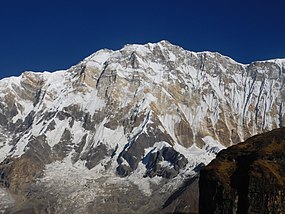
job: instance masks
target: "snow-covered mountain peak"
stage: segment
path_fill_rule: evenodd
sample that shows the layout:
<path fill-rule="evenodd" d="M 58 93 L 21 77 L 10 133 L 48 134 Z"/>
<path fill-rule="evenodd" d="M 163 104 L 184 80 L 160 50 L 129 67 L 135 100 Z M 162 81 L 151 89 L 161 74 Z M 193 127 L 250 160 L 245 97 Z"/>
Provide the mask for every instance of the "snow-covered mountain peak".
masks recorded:
<path fill-rule="evenodd" d="M 89 61 L 97 62 L 98 64 L 102 64 L 111 56 L 114 51 L 107 49 L 103 49 L 101 50 L 100 50 L 92 54 L 83 60 L 84 61 L 88 62 Z"/>
<path fill-rule="evenodd" d="M 39 185 L 44 188 L 50 189 L 67 198 L 65 189 L 74 188 L 74 199 L 82 198 L 82 194 L 95 197 L 92 192 L 85 189 L 85 185 L 90 186 L 89 180 L 95 181 L 97 197 L 105 197 L 101 186 L 97 187 L 97 180 L 106 182 L 111 186 L 117 182 L 142 191 L 142 195 L 154 193 L 153 186 L 157 186 L 160 182 L 165 182 L 172 186 L 181 178 L 193 175 L 197 166 L 202 163 L 207 164 L 220 149 L 239 142 L 252 135 L 278 127 L 283 126 L 285 117 L 284 60 L 280 59 L 243 65 L 218 53 L 204 52 L 194 53 L 165 41 L 142 45 L 128 45 L 119 50 L 104 49 L 96 52 L 67 70 L 50 73 L 26 72 L 19 77 L 8 78 L 0 81 L 0 160 L 6 162 L 13 158 L 16 167 L 24 161 L 31 163 L 30 177 L 39 176 L 33 169 L 39 170 L 43 175 Z M 62 177 L 69 179 L 69 183 L 51 184 L 51 180 L 61 181 Z M 13 179 L 9 181 L 17 189 L 19 184 Z M 160 191 L 168 192 L 167 188 Z"/>

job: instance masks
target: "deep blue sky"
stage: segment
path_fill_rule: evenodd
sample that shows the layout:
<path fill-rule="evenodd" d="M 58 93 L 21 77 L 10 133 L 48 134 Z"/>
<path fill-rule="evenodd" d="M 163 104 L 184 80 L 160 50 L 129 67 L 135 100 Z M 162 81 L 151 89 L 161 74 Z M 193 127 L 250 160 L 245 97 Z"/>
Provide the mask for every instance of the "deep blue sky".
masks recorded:
<path fill-rule="evenodd" d="M 0 4 L 0 78 L 13 75 L 17 75 L 26 70 L 42 71 L 47 70 L 51 71 L 68 68 L 92 53 L 102 48 L 119 49 L 126 44 L 156 42 L 165 39 L 186 49 L 196 51 L 210 50 L 217 51 L 234 59 L 239 62 L 247 63 L 253 61 L 274 58 L 285 58 L 285 0 L 279 0 L 192 0 L 146 0 L 142 1 L 106 0 L 99 1 L 77 0 L 50 0 L 46 1 L 34 0 L 2 0 Z"/>

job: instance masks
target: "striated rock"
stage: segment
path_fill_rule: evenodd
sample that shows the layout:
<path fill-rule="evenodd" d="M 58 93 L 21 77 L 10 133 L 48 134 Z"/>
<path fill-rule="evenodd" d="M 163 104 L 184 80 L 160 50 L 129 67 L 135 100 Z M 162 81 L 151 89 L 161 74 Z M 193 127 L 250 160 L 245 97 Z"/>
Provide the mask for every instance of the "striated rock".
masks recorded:
<path fill-rule="evenodd" d="M 280 128 L 269 132 L 252 137 L 242 143 L 238 144 L 220 152 L 214 160 L 207 166 L 201 170 L 199 184 L 200 192 L 199 207 L 200 213 L 285 213 L 285 207 L 285 128 Z"/>

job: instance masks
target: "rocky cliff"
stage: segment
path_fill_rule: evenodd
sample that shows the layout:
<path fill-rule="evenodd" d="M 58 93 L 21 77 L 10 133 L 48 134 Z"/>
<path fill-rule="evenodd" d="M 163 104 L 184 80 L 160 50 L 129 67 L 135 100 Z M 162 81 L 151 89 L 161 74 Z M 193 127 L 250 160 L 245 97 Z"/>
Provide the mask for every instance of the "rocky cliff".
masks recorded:
<path fill-rule="evenodd" d="M 244 142 L 229 148 L 220 152 L 217 156 L 208 166 L 201 170 L 199 183 L 200 191 L 200 213 L 265 213 L 285 213 L 285 207 L 285 128 L 281 128 L 269 132 L 252 137 Z"/>
<path fill-rule="evenodd" d="M 25 72 L 19 77 L 6 78 L 0 81 L 0 181 L 4 187 L 36 201 L 28 204 L 40 204 L 38 209 L 45 207 L 46 212 L 56 213 L 65 212 L 138 213 L 157 209 L 158 205 L 163 205 L 177 187 L 196 174 L 195 168 L 201 163 L 208 164 L 220 150 L 255 134 L 282 126 L 284 122 L 285 82 L 285 60 L 279 59 L 253 63 L 244 65 L 218 53 L 204 52 L 197 53 L 185 50 L 166 41 L 151 44 L 137 45 L 127 45 L 120 50 L 114 51 L 105 49 L 98 51 L 67 70 L 52 72 Z"/>

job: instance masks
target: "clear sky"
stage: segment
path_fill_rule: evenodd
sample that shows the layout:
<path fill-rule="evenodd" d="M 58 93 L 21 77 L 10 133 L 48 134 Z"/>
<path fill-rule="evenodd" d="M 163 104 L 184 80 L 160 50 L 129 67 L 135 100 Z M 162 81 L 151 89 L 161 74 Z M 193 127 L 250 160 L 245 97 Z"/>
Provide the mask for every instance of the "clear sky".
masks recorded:
<path fill-rule="evenodd" d="M 41 71 L 47 70 L 52 71 L 67 68 L 77 63 L 90 54 L 102 48 L 119 49 L 126 44 L 137 43 L 157 42 L 164 39 L 181 46 L 186 49 L 194 51 L 217 51 L 234 59 L 239 62 L 246 63 L 257 60 L 263 60 L 273 58 L 285 58 L 285 0 L 170 0 L 147 0 L 141 1 L 131 0 L 104 0 L 100 1 L 92 0 L 2 0 L 0 6 L 0 78 L 19 74 L 26 70 Z"/>

